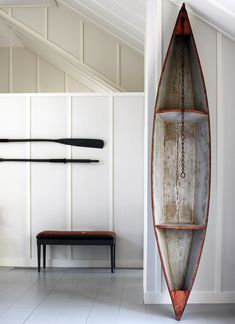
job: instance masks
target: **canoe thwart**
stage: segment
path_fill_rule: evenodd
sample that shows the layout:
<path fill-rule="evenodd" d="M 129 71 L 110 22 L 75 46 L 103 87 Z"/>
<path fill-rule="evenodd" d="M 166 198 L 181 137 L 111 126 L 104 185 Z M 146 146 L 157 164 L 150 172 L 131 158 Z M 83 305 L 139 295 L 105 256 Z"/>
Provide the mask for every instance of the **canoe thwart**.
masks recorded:
<path fill-rule="evenodd" d="M 184 109 L 184 113 L 193 113 L 198 114 L 209 115 L 208 112 L 204 111 L 201 110 L 201 109 L 194 107 L 190 108 Z M 180 109 L 176 107 L 176 108 L 161 107 L 156 113 L 158 114 L 162 113 L 175 112 L 180 112 Z"/>
<path fill-rule="evenodd" d="M 176 122 L 180 121 L 181 111 L 178 109 L 163 109 L 165 110 L 161 110 L 157 111 L 157 115 L 160 116 L 163 121 L 173 122 L 175 121 Z M 186 122 L 195 122 L 199 121 L 208 117 L 208 113 L 193 109 L 185 109 L 184 112 L 184 117 Z"/>
<path fill-rule="evenodd" d="M 206 225 L 200 224 L 182 223 L 164 223 L 156 225 L 156 228 L 161 229 L 168 229 L 185 230 L 204 230 L 206 229 Z"/>

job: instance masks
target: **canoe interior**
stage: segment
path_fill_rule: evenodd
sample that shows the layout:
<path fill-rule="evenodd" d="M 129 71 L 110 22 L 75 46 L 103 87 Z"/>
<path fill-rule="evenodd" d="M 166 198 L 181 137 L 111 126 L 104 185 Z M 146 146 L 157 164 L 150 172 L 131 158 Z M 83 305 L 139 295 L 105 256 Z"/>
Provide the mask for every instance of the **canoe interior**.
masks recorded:
<path fill-rule="evenodd" d="M 205 89 L 203 80 L 201 76 L 200 64 L 198 59 L 194 41 L 192 35 L 185 35 L 183 36 L 174 36 L 171 44 L 169 50 L 167 61 L 161 83 L 161 91 L 159 92 L 158 105 L 158 109 L 174 109 L 180 106 L 179 105 L 181 96 L 181 90 L 180 86 L 182 69 L 181 70 L 182 62 L 182 54 L 184 51 L 185 61 L 185 109 L 196 107 L 200 111 L 206 112 L 208 110 L 207 105 Z"/>
<path fill-rule="evenodd" d="M 153 211 L 156 232 L 166 277 L 170 291 L 187 291 L 191 290 L 196 272 L 205 235 L 207 222 L 207 212 L 209 200 L 210 172 L 210 140 L 209 117 L 205 88 L 199 61 L 192 35 L 173 35 L 163 73 L 161 78 L 156 105 L 153 134 L 152 179 Z M 182 66 L 182 53 L 185 57 L 185 165 L 186 178 L 179 177 L 181 170 L 180 160 L 181 140 L 177 141 L 180 133 L 180 122 L 181 118 L 180 109 Z"/>

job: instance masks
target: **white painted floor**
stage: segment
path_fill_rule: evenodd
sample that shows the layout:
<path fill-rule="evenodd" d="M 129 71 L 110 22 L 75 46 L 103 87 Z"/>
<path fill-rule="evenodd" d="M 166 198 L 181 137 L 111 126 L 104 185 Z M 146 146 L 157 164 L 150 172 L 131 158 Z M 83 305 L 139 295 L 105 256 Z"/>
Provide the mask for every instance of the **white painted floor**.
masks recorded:
<path fill-rule="evenodd" d="M 50 268 L 38 274 L 36 269 L 8 268 L 0 268 L 0 323 L 7 324 L 20 324 L 24 323 L 31 324 L 50 324 L 54 323 L 59 324 L 132 324 L 161 324 L 176 323 L 171 305 L 143 305 L 142 276 L 142 270 L 118 270 L 112 275 L 109 270 L 87 269 L 66 269 Z M 235 324 L 235 305 L 188 305 L 182 319 L 181 323 L 214 324 Z"/>

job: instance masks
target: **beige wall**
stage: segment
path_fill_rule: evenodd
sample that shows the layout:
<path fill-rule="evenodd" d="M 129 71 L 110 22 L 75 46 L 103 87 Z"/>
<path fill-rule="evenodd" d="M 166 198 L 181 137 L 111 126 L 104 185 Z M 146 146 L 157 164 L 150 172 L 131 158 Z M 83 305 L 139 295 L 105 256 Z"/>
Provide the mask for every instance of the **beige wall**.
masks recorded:
<path fill-rule="evenodd" d="M 92 92 L 92 90 L 66 74 L 65 72 L 41 58 L 29 50 L 23 47 L 13 47 L 12 49 L 9 47 L 0 47 L 0 67 L 1 71 L 0 76 L 0 93 L 34 93 L 41 92 L 45 93 L 74 92 Z"/>
<path fill-rule="evenodd" d="M 123 43 L 106 30 L 101 28 L 90 21 L 86 20 L 75 11 L 65 6 L 60 5 L 59 7 L 45 8 L 15 8 L 8 12 L 11 17 L 20 22 L 26 27 L 52 44 L 72 57 L 80 64 L 96 75 L 104 77 L 105 81 L 126 91 L 143 91 L 144 85 L 144 61 L 143 54 Z M 39 92 L 92 91 L 85 84 L 81 84 L 72 79 L 61 70 L 50 64 L 45 62 L 47 53 L 43 58 L 43 60 L 28 50 L 20 48 L 13 50 L 12 59 L 12 77 L 8 75 L 10 86 L 9 88 L 14 92 Z M 7 76 L 5 81 L 0 80 L 0 92 L 6 91 Z M 6 57 L 6 65 L 11 64 L 10 59 Z M 0 49 L 1 57 L 4 53 L 5 49 Z M 11 73 L 11 65 L 9 70 Z"/>

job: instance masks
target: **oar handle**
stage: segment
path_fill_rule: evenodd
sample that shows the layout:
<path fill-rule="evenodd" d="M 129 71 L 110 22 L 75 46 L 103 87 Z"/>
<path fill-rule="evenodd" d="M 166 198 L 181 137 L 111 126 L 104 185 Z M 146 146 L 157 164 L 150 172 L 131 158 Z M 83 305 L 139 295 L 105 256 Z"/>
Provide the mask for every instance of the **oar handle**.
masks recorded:
<path fill-rule="evenodd" d="M 48 162 L 51 163 L 65 163 L 63 164 L 68 163 L 98 163 L 99 161 L 100 160 L 84 159 L 49 159 Z"/>
<path fill-rule="evenodd" d="M 84 159 L 14 159 L 0 158 L 0 162 L 27 162 L 50 163 L 65 163 L 63 164 L 70 163 L 98 163 L 99 161 L 100 160 Z"/>
<path fill-rule="evenodd" d="M 54 142 L 57 140 L 47 139 L 0 139 L 0 143 L 4 143 L 14 142 L 18 143 L 16 142 Z"/>

